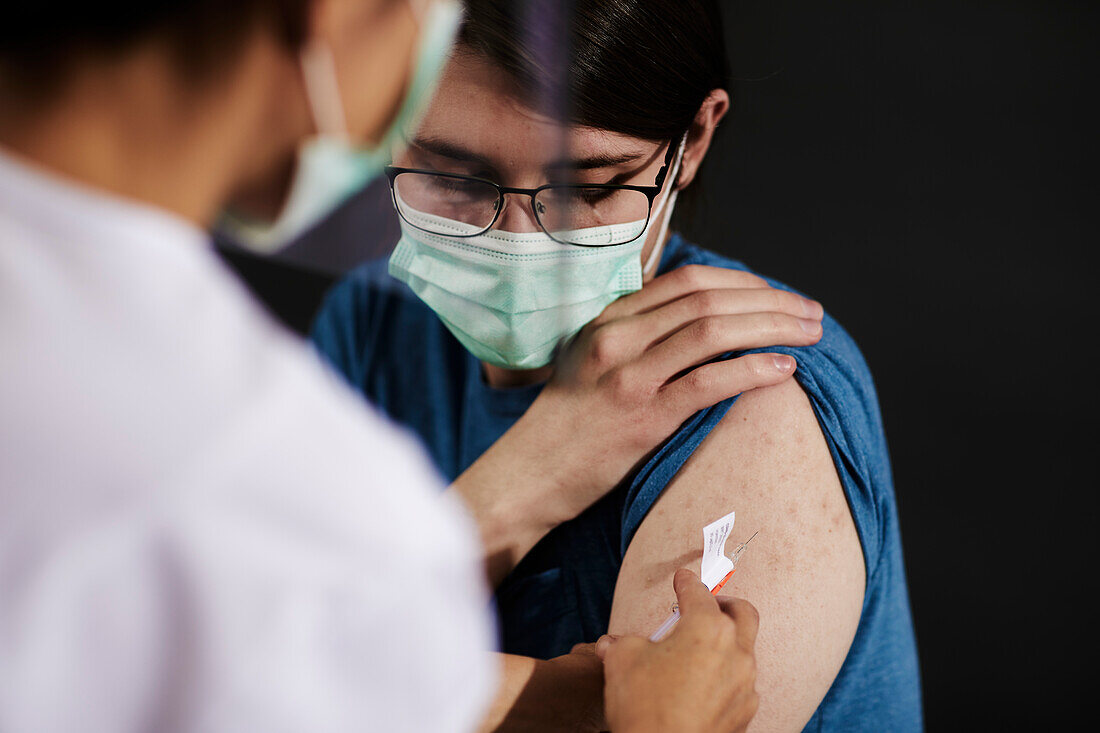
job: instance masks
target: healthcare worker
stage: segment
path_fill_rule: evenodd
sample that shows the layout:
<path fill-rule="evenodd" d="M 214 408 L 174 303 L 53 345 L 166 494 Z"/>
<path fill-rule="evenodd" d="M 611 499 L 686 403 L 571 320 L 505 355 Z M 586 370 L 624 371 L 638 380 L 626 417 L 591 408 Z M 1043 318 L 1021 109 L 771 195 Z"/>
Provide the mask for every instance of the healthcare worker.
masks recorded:
<path fill-rule="evenodd" d="M 526 464 L 536 434 L 544 447 L 568 445 L 551 420 L 510 438 L 520 449 L 489 456 L 439 499 L 440 484 L 420 450 L 329 377 L 306 346 L 277 326 L 218 262 L 204 232 L 234 202 L 228 221 L 253 245 L 270 250 L 314 224 L 378 172 L 395 130 L 408 121 L 441 65 L 460 12 L 454 4 L 388 0 L 170 0 L 136 3 L 106 1 L 69 7 L 31 3 L 8 10 L 0 31 L 0 731 L 471 730 L 484 723 L 488 702 L 522 695 L 523 679 L 497 680 L 482 563 L 502 556 L 512 565 L 547 529 L 579 512 L 612 487 L 576 469 L 597 458 L 625 470 L 699 406 L 654 404 L 654 417 L 591 446 L 580 443 L 568 460 Z M 722 607 L 686 572 L 676 579 L 684 620 L 667 642 L 603 641 L 607 722 L 613 730 L 733 730 L 745 727 L 755 708 L 752 655 L 756 613 L 744 601 Z M 712 401 L 778 378 L 748 370 L 731 376 Z M 594 388 L 562 395 L 573 410 L 604 396 Z"/>

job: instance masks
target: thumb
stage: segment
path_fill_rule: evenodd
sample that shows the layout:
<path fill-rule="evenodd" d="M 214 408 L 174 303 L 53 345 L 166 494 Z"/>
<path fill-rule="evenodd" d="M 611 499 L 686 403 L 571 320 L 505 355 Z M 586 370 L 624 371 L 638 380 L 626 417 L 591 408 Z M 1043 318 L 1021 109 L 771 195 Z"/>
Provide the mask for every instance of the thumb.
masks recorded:
<path fill-rule="evenodd" d="M 595 653 L 600 660 L 604 660 L 607 653 L 611 647 L 620 637 L 617 635 L 612 635 L 608 634 L 603 636 L 595 643 Z"/>
<path fill-rule="evenodd" d="M 718 612 L 719 608 L 717 602 L 708 589 L 694 572 L 686 569 L 679 569 L 674 576 L 674 588 L 682 617 L 689 617 L 694 615 Z"/>

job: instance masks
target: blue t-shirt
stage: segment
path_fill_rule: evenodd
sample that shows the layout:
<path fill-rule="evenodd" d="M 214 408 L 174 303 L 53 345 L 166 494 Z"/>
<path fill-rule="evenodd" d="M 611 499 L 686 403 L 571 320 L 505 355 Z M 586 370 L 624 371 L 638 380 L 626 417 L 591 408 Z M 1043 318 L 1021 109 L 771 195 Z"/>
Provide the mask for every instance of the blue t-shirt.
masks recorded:
<path fill-rule="evenodd" d="M 836 321 L 826 315 L 822 340 L 814 346 L 798 348 L 772 347 L 765 351 L 794 354 L 798 361 L 796 377 L 809 398 L 829 447 L 857 528 L 866 564 L 866 591 L 859 625 L 847 659 L 805 731 L 908 731 L 922 729 L 919 675 L 890 466 L 877 400 L 870 373 L 855 343 Z M 319 350 L 347 380 L 394 420 L 419 434 L 442 473 L 453 480 L 513 425 L 538 395 L 542 385 L 498 390 L 484 383 L 479 362 L 450 334 L 433 312 L 402 283 L 388 275 L 385 260 L 359 267 L 328 294 L 311 334 Z M 616 580 L 627 546 L 651 507 L 680 468 L 734 403 L 732 398 L 693 415 L 631 479 L 576 518 L 554 529 L 528 553 L 496 591 L 504 652 L 544 658 L 567 653 L 573 644 L 593 641 L 606 632 Z M 693 246 L 674 234 L 661 258 L 661 273 L 690 263 L 748 270 L 743 264 Z"/>

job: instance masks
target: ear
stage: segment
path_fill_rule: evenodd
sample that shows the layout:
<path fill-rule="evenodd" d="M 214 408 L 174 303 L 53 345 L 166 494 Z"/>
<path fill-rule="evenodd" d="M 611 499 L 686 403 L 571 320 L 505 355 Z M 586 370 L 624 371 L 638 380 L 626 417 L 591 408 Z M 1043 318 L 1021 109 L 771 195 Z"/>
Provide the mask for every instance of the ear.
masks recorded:
<path fill-rule="evenodd" d="M 702 103 L 689 129 L 683 158 L 676 185 L 676 189 L 683 189 L 691 183 L 708 151 L 715 131 L 719 123 L 728 112 L 730 105 L 729 95 L 725 89 L 713 89 Z"/>

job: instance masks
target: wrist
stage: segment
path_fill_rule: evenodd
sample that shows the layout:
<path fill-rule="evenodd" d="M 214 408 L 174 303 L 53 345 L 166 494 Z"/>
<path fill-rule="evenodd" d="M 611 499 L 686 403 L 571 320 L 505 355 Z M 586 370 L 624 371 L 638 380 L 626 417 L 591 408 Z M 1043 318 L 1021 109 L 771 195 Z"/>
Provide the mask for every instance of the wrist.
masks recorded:
<path fill-rule="evenodd" d="M 517 467 L 517 475 L 523 475 L 524 501 L 532 506 L 544 520 L 555 526 L 575 518 L 605 492 L 591 479 L 598 456 L 592 453 L 599 448 L 591 443 L 569 419 L 568 404 L 559 399 L 549 399 L 546 390 L 497 443 L 511 457 Z"/>
<path fill-rule="evenodd" d="M 545 661 L 550 671 L 548 675 L 555 679 L 553 698 L 557 707 L 558 729 L 580 731 L 604 731 L 608 728 L 604 713 L 604 681 L 603 665 L 594 654 L 580 654 L 572 653 Z"/>
<path fill-rule="evenodd" d="M 510 443 L 506 434 L 461 475 L 450 487 L 462 499 L 479 530 L 490 581 L 494 588 L 539 540 L 568 517 L 555 492 L 556 485 L 546 478 L 546 473 L 525 455 L 522 440 L 518 445 Z"/>
<path fill-rule="evenodd" d="M 546 531 L 576 517 L 586 507 L 577 505 L 576 499 L 583 491 L 577 479 L 583 474 L 571 464 L 578 447 L 561 440 L 547 430 L 547 420 L 529 410 L 513 426 L 487 453 L 498 453 L 494 458 L 498 465 L 504 466 L 510 480 L 498 498 L 500 507 L 512 517 L 525 517 Z"/>

